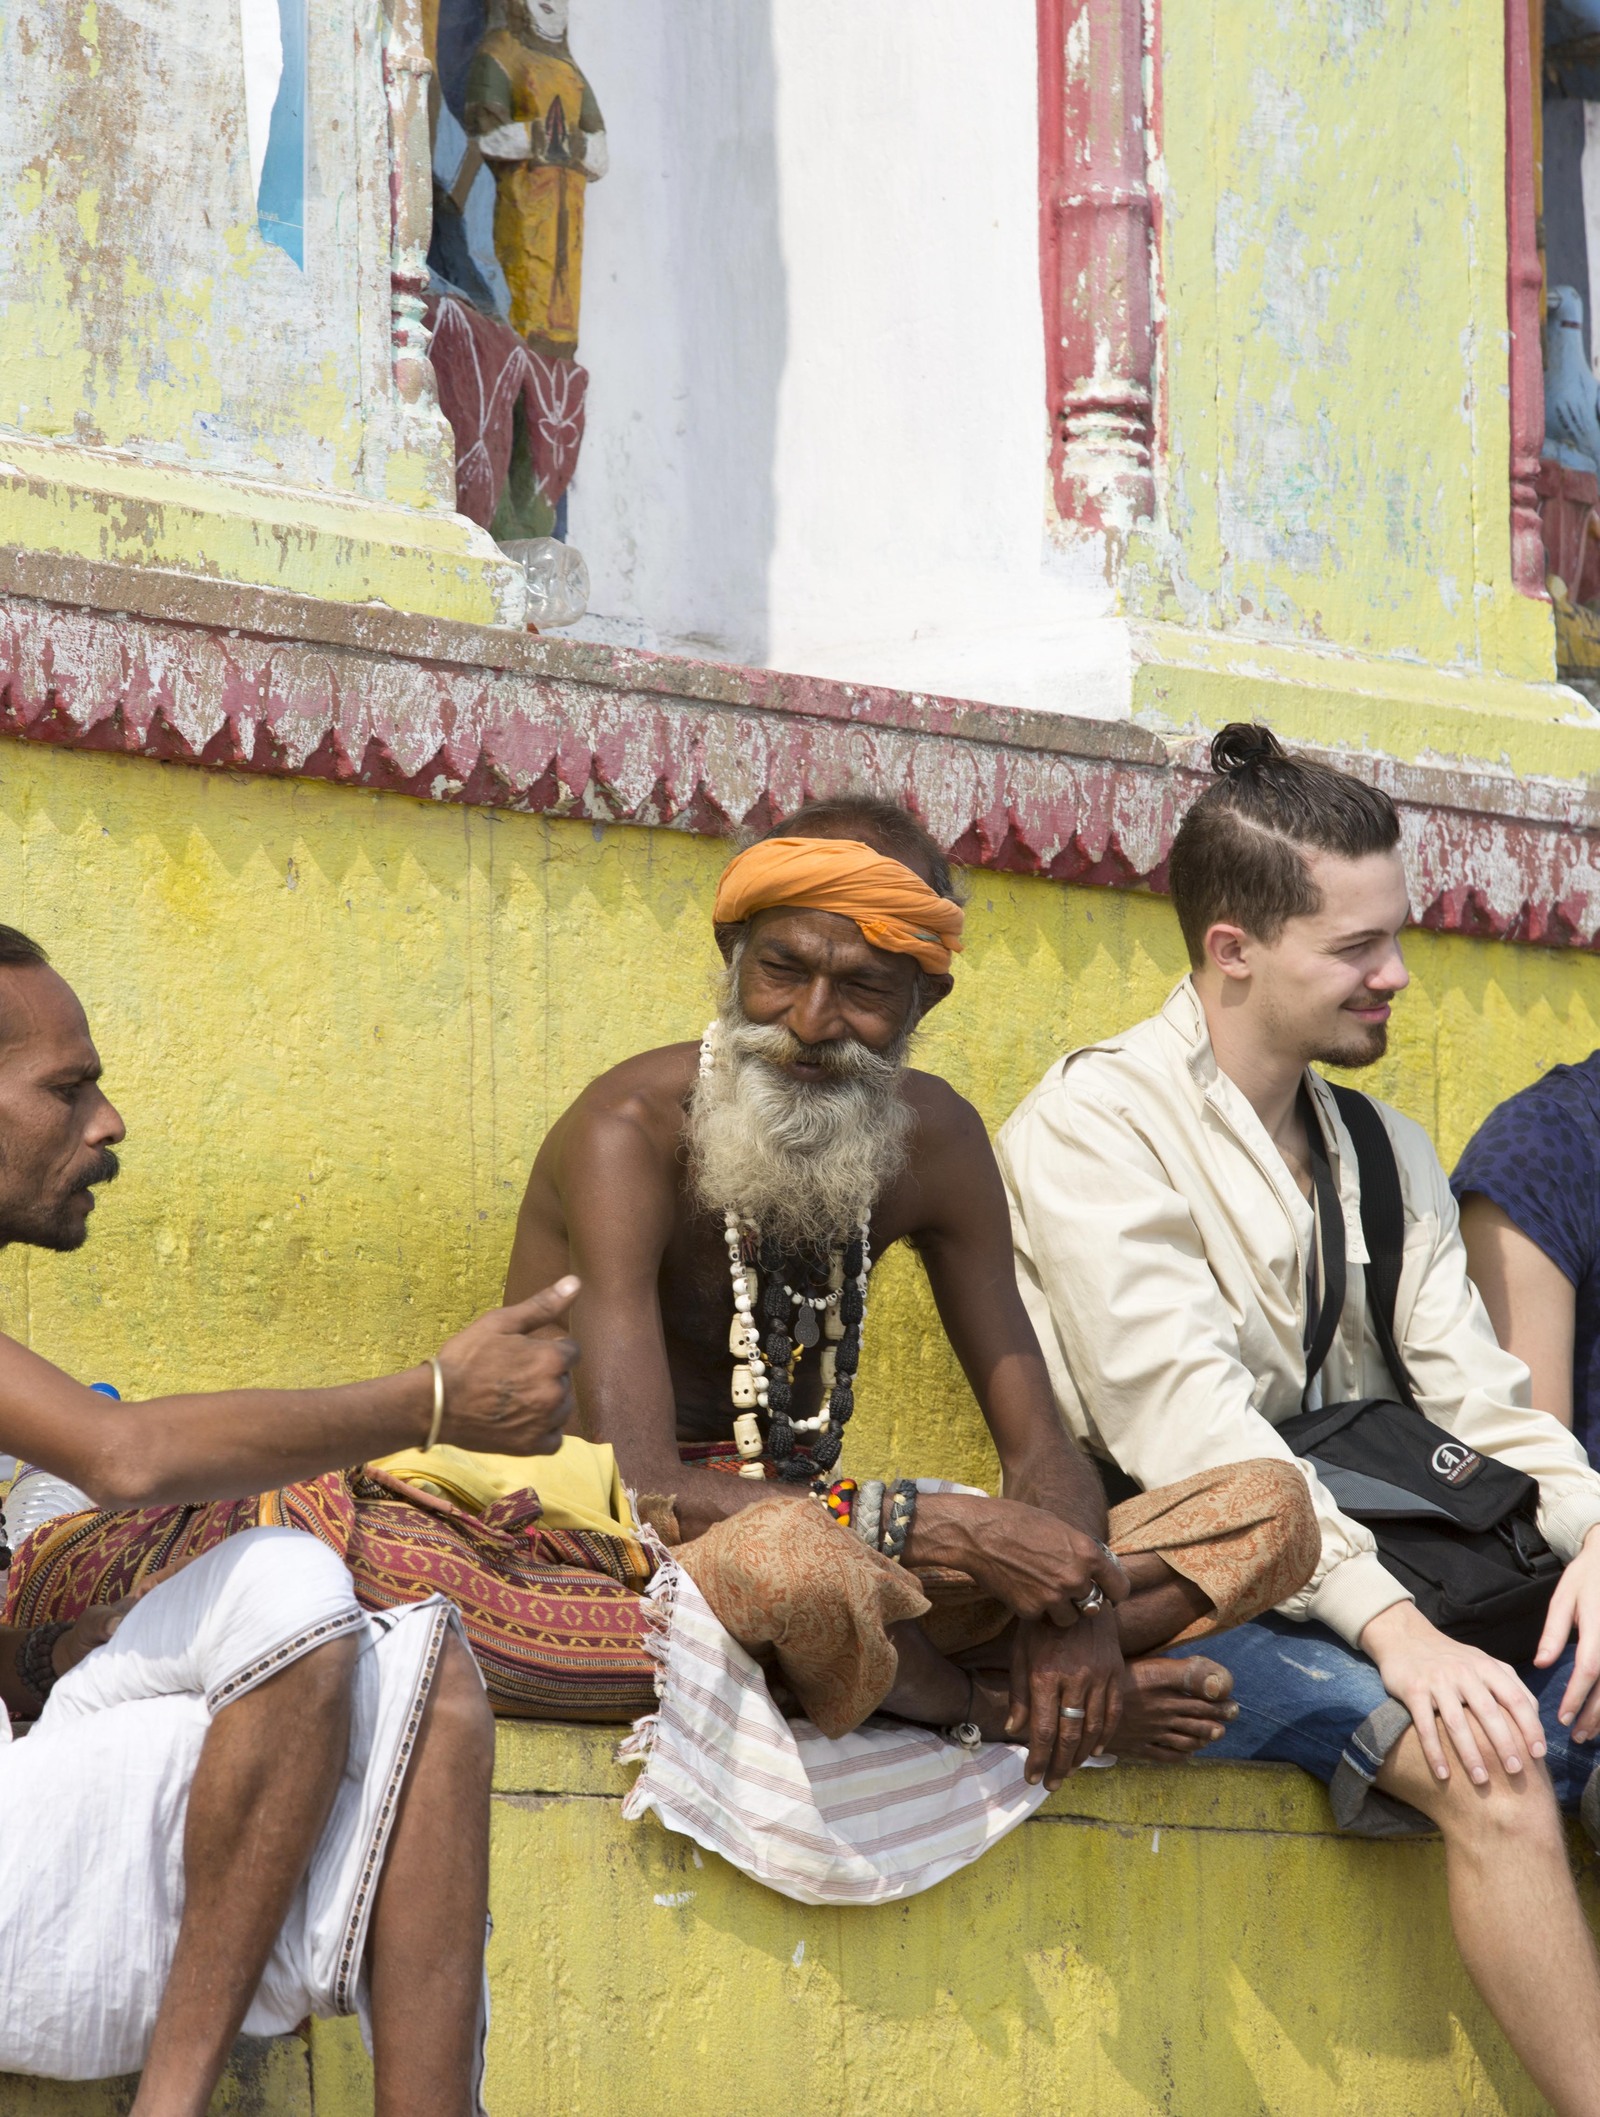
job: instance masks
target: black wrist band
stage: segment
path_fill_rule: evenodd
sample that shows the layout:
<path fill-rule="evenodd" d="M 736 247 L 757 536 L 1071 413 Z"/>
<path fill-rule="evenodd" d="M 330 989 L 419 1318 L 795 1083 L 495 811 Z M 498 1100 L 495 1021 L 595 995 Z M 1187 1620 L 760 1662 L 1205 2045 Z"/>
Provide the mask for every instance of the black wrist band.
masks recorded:
<path fill-rule="evenodd" d="M 70 1620 L 39 1626 L 28 1632 L 16 1650 L 15 1667 L 23 1687 L 37 1700 L 39 1709 L 43 1708 L 57 1679 L 53 1661 L 53 1650 L 58 1640 L 73 1627 Z"/>

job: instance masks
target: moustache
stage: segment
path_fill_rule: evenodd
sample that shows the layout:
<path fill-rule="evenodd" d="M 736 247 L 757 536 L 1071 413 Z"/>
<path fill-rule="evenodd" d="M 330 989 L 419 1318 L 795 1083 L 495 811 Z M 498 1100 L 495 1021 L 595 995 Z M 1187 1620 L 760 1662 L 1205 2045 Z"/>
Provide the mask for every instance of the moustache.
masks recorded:
<path fill-rule="evenodd" d="M 108 1148 L 97 1153 L 89 1168 L 74 1186 L 74 1190 L 87 1190 L 115 1180 L 120 1172 L 120 1163 L 115 1153 Z"/>
<path fill-rule="evenodd" d="M 898 1071 L 893 1061 L 853 1039 L 840 1039 L 818 1044 L 807 1044 L 779 1025 L 746 1024 L 739 1025 L 729 1039 L 739 1055 L 762 1059 L 778 1067 L 799 1063 L 813 1065 L 833 1078 L 843 1080 L 880 1077 L 885 1071 Z"/>

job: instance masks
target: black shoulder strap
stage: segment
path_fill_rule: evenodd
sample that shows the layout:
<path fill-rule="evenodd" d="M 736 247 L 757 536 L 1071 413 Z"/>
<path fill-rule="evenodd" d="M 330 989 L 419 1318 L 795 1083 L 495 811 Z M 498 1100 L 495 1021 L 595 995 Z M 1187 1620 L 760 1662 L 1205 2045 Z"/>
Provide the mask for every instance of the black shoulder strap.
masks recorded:
<path fill-rule="evenodd" d="M 1308 1090 L 1302 1085 L 1299 1096 L 1300 1112 L 1306 1135 L 1312 1173 L 1321 1256 L 1319 1299 L 1314 1320 L 1308 1312 L 1305 1346 L 1307 1390 L 1323 1366 L 1341 1321 L 1346 1291 L 1346 1261 L 1342 1213 L 1321 1128 Z"/>
<path fill-rule="evenodd" d="M 1369 1099 L 1361 1092 L 1328 1082 L 1355 1148 L 1360 1179 L 1361 1219 L 1369 1260 L 1366 1268 L 1369 1313 L 1375 1335 L 1403 1402 L 1414 1410 L 1419 1410 L 1412 1382 L 1395 1339 L 1394 1323 L 1404 1243 L 1404 1212 L 1398 1165 L 1386 1128 Z"/>

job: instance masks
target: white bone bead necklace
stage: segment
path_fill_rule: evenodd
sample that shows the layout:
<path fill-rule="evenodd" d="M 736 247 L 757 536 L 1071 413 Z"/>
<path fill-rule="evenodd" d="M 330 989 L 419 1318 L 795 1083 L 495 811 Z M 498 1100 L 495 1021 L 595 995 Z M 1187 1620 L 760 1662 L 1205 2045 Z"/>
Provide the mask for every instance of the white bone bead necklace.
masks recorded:
<path fill-rule="evenodd" d="M 724 1208 L 724 1227 L 735 1313 L 730 1333 L 730 1349 L 735 1361 L 731 1381 L 734 1441 L 741 1459 L 740 1476 L 761 1479 L 765 1474 L 759 1414 L 770 1411 L 770 1373 L 761 1349 L 754 1307 L 759 1290 L 755 1272 L 744 1260 L 745 1224 L 732 1206 Z M 819 1362 L 824 1395 L 820 1410 L 811 1418 L 788 1421 L 794 1434 L 830 1431 L 836 1385 L 835 1348 L 845 1331 L 838 1311 L 844 1283 L 845 1242 L 830 1245 L 829 1287 L 825 1293 L 814 1296 L 783 1282 L 783 1289 L 798 1311 L 820 1312 L 827 1341 Z M 855 1282 L 862 1300 L 862 1324 L 870 1266 L 869 1211 L 860 1221 L 861 1268 Z M 719 1029 L 714 1021 L 706 1028 L 700 1044 L 699 1071 L 708 1074 L 716 1062 Z M 805 1334 L 797 1322 L 796 1337 L 801 1345 L 816 1344 L 817 1323 Z M 751 1225 L 749 1232 L 757 1238 L 760 1232 Z"/>

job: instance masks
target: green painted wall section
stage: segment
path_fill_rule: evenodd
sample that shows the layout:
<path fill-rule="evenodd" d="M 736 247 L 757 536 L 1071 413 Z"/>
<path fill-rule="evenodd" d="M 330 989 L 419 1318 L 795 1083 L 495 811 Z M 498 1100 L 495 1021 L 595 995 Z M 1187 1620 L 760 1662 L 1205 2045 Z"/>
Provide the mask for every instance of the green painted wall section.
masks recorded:
<path fill-rule="evenodd" d="M 1233 0 L 1190 0 L 1162 9 L 1164 288 L 1170 334 L 1165 357 L 1172 541 L 1153 544 L 1130 606 L 1193 625 L 1545 679 L 1553 673 L 1550 610 L 1514 593 L 1510 580 L 1503 0 L 1356 0 L 1330 7 L 1240 8 Z"/>
<path fill-rule="evenodd" d="M 707 913 L 724 848 L 680 833 L 588 825 L 9 743 L 0 746 L 0 906 L 43 940 L 85 999 L 129 1133 L 123 1179 L 103 1195 L 86 1251 L 64 1259 L 19 1250 L 0 1254 L 0 1316 L 50 1358 L 132 1394 L 263 1381 L 327 1381 L 412 1362 L 499 1293 L 518 1197 L 545 1126 L 596 1071 L 654 1042 L 695 1037 L 708 1017 L 717 962 Z M 1159 899 L 972 872 L 968 947 L 952 999 L 931 1019 L 920 1051 L 998 1124 L 1057 1053 L 1154 1010 L 1183 965 L 1174 919 Z M 1428 1125 L 1451 1158 L 1490 1104 L 1549 1065 L 1600 1045 L 1600 964 L 1587 957 L 1418 934 L 1408 944 L 1415 982 L 1397 1013 L 1393 1053 L 1368 1081 Z M 852 1466 L 992 1477 L 986 1439 L 932 1317 L 915 1260 L 892 1252 L 876 1278 Z"/>

